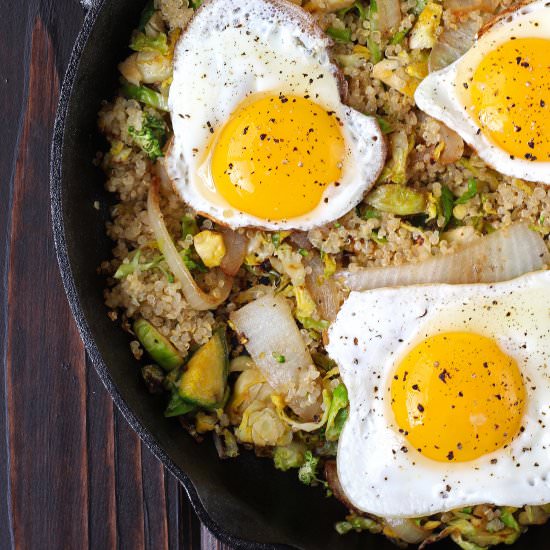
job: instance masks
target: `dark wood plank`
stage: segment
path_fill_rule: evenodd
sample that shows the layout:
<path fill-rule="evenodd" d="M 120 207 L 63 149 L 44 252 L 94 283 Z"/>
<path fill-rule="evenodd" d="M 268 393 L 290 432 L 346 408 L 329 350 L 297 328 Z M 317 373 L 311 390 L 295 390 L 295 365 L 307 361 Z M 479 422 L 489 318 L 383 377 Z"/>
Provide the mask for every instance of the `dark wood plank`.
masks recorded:
<path fill-rule="evenodd" d="M 168 548 L 168 523 L 166 493 L 165 482 L 166 482 L 164 469 L 162 465 L 148 450 L 142 442 L 141 447 L 142 469 L 142 495 L 144 511 L 144 537 L 146 547 L 151 549 L 162 548 Z"/>
<path fill-rule="evenodd" d="M 144 529 L 144 511 L 142 499 L 141 448 L 139 438 L 130 428 L 120 413 L 115 411 L 115 466 L 116 488 L 117 524 L 118 545 L 120 549 L 145 548 Z"/>
<path fill-rule="evenodd" d="M 180 510 L 181 520 L 181 544 L 180 548 L 187 550 L 188 549 L 195 549 L 201 547 L 201 525 L 183 489 L 180 484 L 179 489 Z"/>
<path fill-rule="evenodd" d="M 15 163 L 16 146 L 21 124 L 22 98 L 25 92 L 22 63 L 25 52 L 26 37 L 24 32 L 14 30 L 25 24 L 25 17 L 17 10 L 8 10 L 0 20 L 0 31 L 5 46 L 0 47 L 0 64 L 3 68 L 0 80 L 0 105 L 4 129 L 0 143 L 0 308 L 0 404 L 0 477 L 0 548 L 9 548 L 11 544 L 11 523 L 9 517 L 9 471 L 5 383 L 4 367 L 7 354 L 7 283 L 9 260 L 12 193 L 12 182 Z M 12 55 L 14 51 L 20 52 L 16 56 Z"/>
<path fill-rule="evenodd" d="M 213 534 L 203 525 L 201 525 L 201 550 L 225 550 L 229 548 L 225 545 L 221 544 Z"/>
<path fill-rule="evenodd" d="M 86 428 L 88 467 L 88 495 L 87 512 L 89 529 L 88 548 L 115 548 L 117 540 L 116 521 L 115 471 L 114 462 L 115 452 L 114 429 L 114 413 L 112 400 L 103 386 L 90 362 L 86 359 L 87 408 L 86 412 L 87 422 Z"/>
<path fill-rule="evenodd" d="M 8 280 L 8 317 L 5 383 L 7 392 L 11 522 L 13 544 L 19 548 L 44 547 L 68 547 L 82 536 L 87 537 L 87 518 L 80 513 L 81 504 L 87 501 L 85 422 L 85 370 L 83 350 L 64 298 L 57 270 L 52 262 L 53 244 L 49 220 L 47 175 L 49 154 L 49 139 L 59 88 L 59 82 L 52 39 L 43 20 L 37 15 L 32 23 L 29 63 L 28 95 L 19 143 L 13 189 L 10 258 Z M 30 522 L 29 509 L 34 511 Z"/>

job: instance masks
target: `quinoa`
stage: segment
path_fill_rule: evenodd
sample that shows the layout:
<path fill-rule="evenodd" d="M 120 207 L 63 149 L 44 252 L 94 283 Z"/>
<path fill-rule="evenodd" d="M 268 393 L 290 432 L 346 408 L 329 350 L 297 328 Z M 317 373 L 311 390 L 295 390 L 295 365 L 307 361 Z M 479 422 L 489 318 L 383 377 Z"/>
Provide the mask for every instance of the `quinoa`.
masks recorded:
<path fill-rule="evenodd" d="M 331 0 L 318 0 L 316 16 L 322 29 L 350 30 L 351 42 L 336 42 L 330 53 L 345 77 L 347 86 L 346 104 L 365 114 L 380 117 L 389 127 L 389 136 L 402 133 L 412 145 L 407 158 L 405 183 L 438 204 L 445 188 L 457 198 L 467 191 L 470 180 L 475 179 L 478 190 L 470 200 L 454 207 L 452 220 L 457 234 L 437 208 L 430 220 L 417 221 L 383 211 L 366 217 L 367 202 L 362 203 L 338 220 L 306 232 L 269 232 L 253 228 L 239 230 L 248 240 L 247 257 L 236 276 L 229 299 L 214 311 L 196 311 L 187 305 L 180 282 L 172 276 L 160 253 L 149 222 L 146 196 L 155 177 L 163 180 L 161 206 L 165 221 L 179 251 L 193 253 L 193 235 L 182 233 L 182 218 L 195 220 L 199 230 L 217 230 L 220 226 L 190 209 L 170 188 L 152 155 L 143 145 L 141 133 L 152 119 L 170 132 L 169 116 L 154 106 L 146 105 L 121 91 L 113 100 L 104 103 L 99 113 L 98 126 L 110 143 L 110 150 L 98 156 L 106 175 L 106 189 L 118 197 L 105 230 L 114 243 L 111 257 L 99 266 L 106 279 L 105 302 L 111 319 L 131 333 L 131 322 L 141 317 L 153 325 L 185 359 L 191 351 L 208 342 L 217 326 L 226 325 L 231 312 L 276 287 L 296 306 L 295 297 L 289 289 L 302 286 L 313 270 L 305 258 L 316 253 L 338 269 L 407 264 L 451 252 L 468 240 L 522 220 L 544 236 L 550 249 L 550 187 L 499 174 L 489 167 L 466 145 L 462 157 L 450 163 L 440 161 L 441 145 L 444 141 L 442 124 L 416 109 L 413 97 L 374 77 L 374 64 L 363 49 L 377 32 L 370 28 L 371 23 L 354 9 L 331 12 Z M 292 441 L 311 447 L 321 456 L 334 456 L 335 449 L 304 433 L 294 434 L 278 420 L 266 381 L 257 376 L 248 393 L 255 395 L 216 413 L 198 413 L 192 430 L 214 431 L 236 454 L 234 440 L 272 456 L 274 445 L 287 445 Z M 306 397 L 319 377 L 327 378 L 327 387 L 333 390 L 339 385 L 338 372 L 319 366 L 329 361 L 324 352 L 325 331 L 300 326 L 302 336 L 317 365 L 301 383 L 297 393 Z M 381 40 L 382 58 L 395 62 L 397 72 L 408 63 L 427 63 L 408 50 L 406 35 L 415 24 L 415 0 L 401 1 L 402 20 L 396 30 L 406 37 L 394 45 L 388 36 Z M 174 38 L 185 28 L 194 11 L 187 0 L 156 0 L 156 26 Z M 462 16 L 444 9 L 438 33 L 456 29 L 462 17 L 478 28 L 494 14 L 473 11 Z M 380 521 L 351 514 L 341 532 L 352 529 L 378 532 L 382 529 Z M 477 525 L 499 520 L 501 511 L 496 507 L 478 508 L 470 519 Z M 446 522 L 457 519 L 453 512 L 422 519 L 424 525 L 433 522 L 433 539 L 442 536 Z M 548 519 L 550 509 L 528 508 L 515 514 L 528 524 L 525 514 L 536 517 L 533 523 Z M 253 425 L 256 419 L 276 425 L 274 440 Z M 211 273 L 198 271 L 193 275 L 205 289 L 215 283 Z M 243 344 L 232 336 L 230 357 L 240 357 L 244 352 Z M 138 361 L 145 354 L 141 344 L 132 337 L 129 348 Z M 151 89 L 166 96 L 171 78 L 151 84 Z M 508 7 L 513 0 L 502 0 L 496 9 Z M 312 322 L 321 322 L 318 312 Z M 344 8 L 351 2 L 339 2 Z M 391 151 L 386 164 L 392 161 Z"/>

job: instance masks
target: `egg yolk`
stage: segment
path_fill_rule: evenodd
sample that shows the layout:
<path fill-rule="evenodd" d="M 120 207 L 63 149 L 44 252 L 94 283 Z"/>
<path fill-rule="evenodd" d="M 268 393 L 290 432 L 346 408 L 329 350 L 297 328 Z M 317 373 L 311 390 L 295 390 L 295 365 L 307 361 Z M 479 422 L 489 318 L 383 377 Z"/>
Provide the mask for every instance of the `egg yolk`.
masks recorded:
<path fill-rule="evenodd" d="M 519 38 L 505 42 L 487 54 L 475 69 L 471 77 L 466 79 L 459 77 L 459 86 L 462 94 L 466 93 L 466 103 L 484 133 L 512 157 L 534 161 L 548 162 L 550 158 L 550 61 L 550 40 L 541 38 Z"/>
<path fill-rule="evenodd" d="M 391 405 L 399 430 L 413 447 L 428 458 L 442 462 L 462 462 L 472 460 L 506 446 L 521 429 L 526 393 L 517 363 L 500 349 L 496 342 L 489 338 L 474 333 L 458 332 L 448 332 L 429 337 L 412 349 L 403 359 L 398 366 L 391 384 Z"/>
<path fill-rule="evenodd" d="M 230 205 L 239 210 L 263 219 L 274 220 L 289 219 L 309 213 L 319 205 L 326 187 L 330 184 L 339 185 L 345 153 L 345 144 L 341 129 L 341 122 L 336 115 L 307 98 L 289 95 L 262 95 L 259 99 L 247 100 L 237 108 L 221 131 L 214 144 L 211 161 L 211 173 L 216 189 Z"/>

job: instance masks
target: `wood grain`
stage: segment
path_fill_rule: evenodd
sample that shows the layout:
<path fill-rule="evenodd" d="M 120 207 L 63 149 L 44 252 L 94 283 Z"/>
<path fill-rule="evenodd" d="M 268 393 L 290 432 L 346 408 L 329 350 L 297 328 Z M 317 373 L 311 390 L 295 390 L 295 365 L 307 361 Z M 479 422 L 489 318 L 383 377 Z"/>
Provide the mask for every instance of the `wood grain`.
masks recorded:
<path fill-rule="evenodd" d="M 222 548 L 200 524 L 179 484 L 151 455 L 114 406 L 86 356 L 63 293 L 55 257 L 50 219 L 48 177 L 50 140 L 60 84 L 83 14 L 77 0 L 31 0 L 13 3 L 0 20 L 0 63 L 3 68 L 0 80 L 0 107 L 4 124 L 0 154 L 0 232 L 1 238 L 0 261 L 0 401 L 5 404 L 0 409 L 0 549 L 14 548 L 171 549 Z"/>
<path fill-rule="evenodd" d="M 88 500 L 86 477 L 87 463 L 85 435 L 85 370 L 83 349 L 63 297 L 55 269 L 43 251 L 52 249 L 52 236 L 49 230 L 49 211 L 42 206 L 48 203 L 48 187 L 41 184 L 48 157 L 47 145 L 59 90 L 59 84 L 52 41 L 41 18 L 37 17 L 32 26 L 28 96 L 19 144 L 13 188 L 10 258 L 8 281 L 8 334 L 5 380 L 7 399 L 11 499 L 11 519 L 14 545 L 19 548 L 68 546 L 78 535 L 87 538 L 88 519 L 78 513 L 79 504 Z M 28 511 L 33 507 L 48 511 L 48 527 L 41 520 L 29 522 Z M 54 501 L 46 486 L 51 484 L 60 498 Z M 47 330 L 55 324 L 61 327 L 60 332 Z M 46 479 L 49 483 L 36 483 Z M 31 230 L 40 226 L 40 231 Z"/>

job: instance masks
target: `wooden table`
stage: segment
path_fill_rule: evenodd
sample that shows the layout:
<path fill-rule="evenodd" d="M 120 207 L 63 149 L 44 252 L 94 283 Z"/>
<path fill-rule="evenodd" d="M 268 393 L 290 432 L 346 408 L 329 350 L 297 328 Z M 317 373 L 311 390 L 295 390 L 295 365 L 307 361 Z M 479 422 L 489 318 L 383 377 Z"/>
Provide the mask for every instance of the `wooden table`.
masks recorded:
<path fill-rule="evenodd" d="M 54 252 L 49 205 L 49 161 L 50 139 L 59 89 L 73 43 L 85 15 L 77 0 L 23 0 L 3 3 L 0 21 L 0 108 L 2 113 L 0 133 L 0 230 L 2 246 L 0 254 L 1 299 L 0 322 L 0 404 L 0 452 L 0 549 L 76 549 L 143 548 L 160 549 L 223 548 L 199 523 L 181 487 L 145 447 L 114 406 L 85 353 L 63 291 Z"/>

